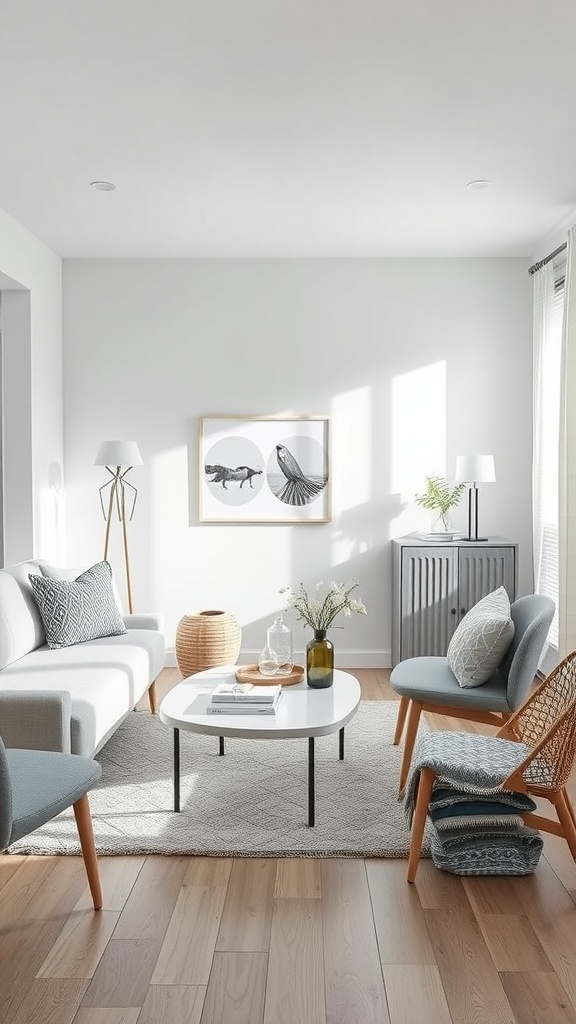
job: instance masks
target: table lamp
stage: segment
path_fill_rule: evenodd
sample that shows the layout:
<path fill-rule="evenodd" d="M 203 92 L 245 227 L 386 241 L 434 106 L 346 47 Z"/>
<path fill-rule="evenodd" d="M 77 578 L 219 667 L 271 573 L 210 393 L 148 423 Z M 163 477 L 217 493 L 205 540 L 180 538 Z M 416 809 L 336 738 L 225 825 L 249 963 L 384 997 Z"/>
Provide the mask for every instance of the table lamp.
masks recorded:
<path fill-rule="evenodd" d="M 477 542 L 488 541 L 487 537 L 478 537 L 478 483 L 495 482 L 494 456 L 490 455 L 469 455 L 467 456 L 457 456 L 455 478 L 456 482 L 464 482 L 469 485 L 468 498 L 468 535 L 464 540 Z"/>
<path fill-rule="evenodd" d="M 111 522 L 114 505 L 116 506 L 119 520 L 122 525 L 123 542 L 129 612 L 133 613 L 133 606 L 127 531 L 127 520 L 132 519 L 137 497 L 137 489 L 125 478 L 133 466 L 144 464 L 137 443 L 133 441 L 106 441 L 101 443 L 94 460 L 94 465 L 105 466 L 111 477 L 99 490 L 101 505 L 106 525 L 104 552 L 104 560 L 107 560 L 109 544 Z M 130 506 L 128 516 L 126 506 L 126 488 L 130 488 Z M 104 492 L 110 487 L 107 508 L 104 499 Z"/>

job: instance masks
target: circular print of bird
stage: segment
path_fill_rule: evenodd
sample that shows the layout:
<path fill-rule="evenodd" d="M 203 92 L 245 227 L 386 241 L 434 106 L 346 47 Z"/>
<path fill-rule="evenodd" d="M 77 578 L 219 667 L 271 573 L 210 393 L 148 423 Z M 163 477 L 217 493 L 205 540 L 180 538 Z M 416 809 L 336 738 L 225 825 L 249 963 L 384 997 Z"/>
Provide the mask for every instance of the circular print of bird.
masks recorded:
<path fill-rule="evenodd" d="M 253 500 L 262 488 L 265 479 L 264 468 L 265 460 L 261 451 L 251 440 L 241 436 L 232 435 L 216 442 L 206 454 L 204 469 L 204 479 L 211 494 L 224 505 L 235 506 L 246 504 Z"/>
<path fill-rule="evenodd" d="M 279 500 L 288 505 L 295 506 L 307 505 L 314 501 L 326 486 L 328 479 L 327 461 L 325 448 L 313 438 L 305 436 L 287 437 L 276 445 L 271 454 L 266 467 L 267 482 L 272 492 Z"/>

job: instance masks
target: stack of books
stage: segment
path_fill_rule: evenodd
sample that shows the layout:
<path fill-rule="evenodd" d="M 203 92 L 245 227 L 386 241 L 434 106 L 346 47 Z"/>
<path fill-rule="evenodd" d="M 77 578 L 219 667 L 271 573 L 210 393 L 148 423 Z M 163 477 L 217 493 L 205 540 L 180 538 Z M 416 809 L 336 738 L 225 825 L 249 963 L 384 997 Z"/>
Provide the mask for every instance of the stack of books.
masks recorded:
<path fill-rule="evenodd" d="M 235 682 L 220 684 L 216 687 L 206 709 L 207 714 L 231 715 L 236 714 L 263 715 L 274 715 L 282 695 L 282 684 L 271 686 L 260 686 L 255 684 Z"/>

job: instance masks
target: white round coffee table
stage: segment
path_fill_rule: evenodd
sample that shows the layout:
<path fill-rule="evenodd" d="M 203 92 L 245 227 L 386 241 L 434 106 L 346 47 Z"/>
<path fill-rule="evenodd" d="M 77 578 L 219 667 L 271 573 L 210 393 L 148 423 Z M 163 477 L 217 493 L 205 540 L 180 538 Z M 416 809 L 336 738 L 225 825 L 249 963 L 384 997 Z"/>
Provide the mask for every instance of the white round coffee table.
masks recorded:
<path fill-rule="evenodd" d="M 285 687 L 275 715 L 207 715 L 206 708 L 216 684 L 235 681 L 235 666 L 221 666 L 198 673 L 181 681 L 166 696 L 160 705 L 159 716 L 162 721 L 172 727 L 174 740 L 174 811 L 180 811 L 180 730 L 219 736 L 220 754 L 224 755 L 224 737 L 250 739 L 285 739 L 308 738 L 308 826 L 313 827 L 315 823 L 315 790 L 314 737 L 339 732 L 339 758 L 344 758 L 344 728 L 354 715 L 360 702 L 360 685 L 354 677 L 342 670 L 335 670 L 333 686 L 325 689 L 309 688 L 305 682 Z"/>

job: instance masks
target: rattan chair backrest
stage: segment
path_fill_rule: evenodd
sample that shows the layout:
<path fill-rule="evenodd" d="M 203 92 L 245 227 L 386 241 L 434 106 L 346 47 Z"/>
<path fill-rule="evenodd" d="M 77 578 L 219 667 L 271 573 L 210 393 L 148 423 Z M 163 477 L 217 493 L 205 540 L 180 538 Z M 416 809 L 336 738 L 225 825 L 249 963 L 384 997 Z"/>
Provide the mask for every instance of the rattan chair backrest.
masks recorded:
<path fill-rule="evenodd" d="M 576 754 L 576 652 L 571 652 L 541 684 L 507 723 L 507 728 L 514 732 L 515 736 L 530 747 L 530 753 L 519 770 L 529 787 L 555 790 L 564 786 L 569 779 Z"/>

